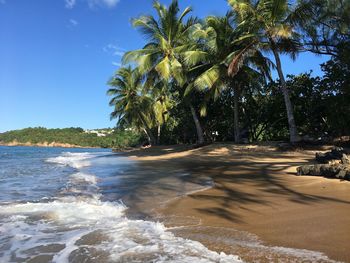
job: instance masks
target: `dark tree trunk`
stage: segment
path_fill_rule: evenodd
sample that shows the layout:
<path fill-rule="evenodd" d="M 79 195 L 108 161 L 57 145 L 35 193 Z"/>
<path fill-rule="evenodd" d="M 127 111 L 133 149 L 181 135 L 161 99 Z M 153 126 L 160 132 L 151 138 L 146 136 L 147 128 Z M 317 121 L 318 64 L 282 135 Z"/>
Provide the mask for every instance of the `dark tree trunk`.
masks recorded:
<path fill-rule="evenodd" d="M 235 143 L 240 143 L 240 135 L 239 118 L 239 103 L 240 91 L 240 87 L 238 86 L 237 85 L 234 89 L 234 139 Z"/>
<path fill-rule="evenodd" d="M 194 108 L 192 104 L 190 102 L 189 104 L 190 108 L 193 119 L 195 124 L 197 135 L 198 140 L 198 144 L 203 144 L 204 142 L 204 138 L 203 133 L 198 117 Z"/>

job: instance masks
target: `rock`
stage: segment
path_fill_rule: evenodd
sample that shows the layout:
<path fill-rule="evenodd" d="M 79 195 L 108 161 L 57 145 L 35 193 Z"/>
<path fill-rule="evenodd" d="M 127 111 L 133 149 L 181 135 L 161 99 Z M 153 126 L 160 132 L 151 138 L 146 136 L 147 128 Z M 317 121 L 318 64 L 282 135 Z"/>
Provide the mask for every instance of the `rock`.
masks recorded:
<path fill-rule="evenodd" d="M 316 153 L 316 160 L 322 164 L 308 165 L 304 165 L 297 168 L 297 175 L 301 175 L 322 176 L 330 178 L 335 178 L 347 180 L 350 180 L 350 156 L 346 155 L 344 149 L 340 147 L 334 147 L 330 152 L 322 153 Z"/>
<path fill-rule="evenodd" d="M 345 154 L 343 154 L 341 159 L 341 163 L 344 165 L 346 165 L 350 166 L 350 157 Z"/>
<path fill-rule="evenodd" d="M 315 165 L 302 165 L 304 166 L 297 167 L 297 175 L 312 175 L 311 172 L 311 171 L 315 169 Z"/>
<path fill-rule="evenodd" d="M 321 152 L 317 152 L 315 157 L 317 162 L 321 163 L 326 164 L 335 160 L 340 160 L 345 152 L 344 153 L 344 149 L 341 147 L 334 147 L 330 152 L 322 153 Z"/>
<path fill-rule="evenodd" d="M 303 175 L 322 176 L 331 177 L 338 173 L 339 171 L 333 165 L 325 164 L 318 164 L 314 165 L 304 165 L 297 168 L 297 174 L 299 175 Z"/>
<path fill-rule="evenodd" d="M 335 177 L 339 179 L 348 180 L 350 180 L 350 170 L 345 168 L 346 169 L 341 169 L 336 175 Z"/>
<path fill-rule="evenodd" d="M 322 176 L 330 178 L 350 179 L 350 168 L 349 166 L 341 165 L 319 164 L 315 164 L 317 165 L 304 165 L 297 168 L 297 175 L 301 175 Z"/>

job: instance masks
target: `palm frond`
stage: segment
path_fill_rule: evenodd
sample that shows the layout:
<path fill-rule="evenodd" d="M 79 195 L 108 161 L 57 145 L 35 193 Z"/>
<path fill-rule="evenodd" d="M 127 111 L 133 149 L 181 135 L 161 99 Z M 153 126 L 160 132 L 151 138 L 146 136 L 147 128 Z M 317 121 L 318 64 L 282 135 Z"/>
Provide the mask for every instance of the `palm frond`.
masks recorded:
<path fill-rule="evenodd" d="M 191 66 L 190 67 L 198 64 L 202 61 L 206 61 L 208 57 L 208 53 L 204 51 L 198 50 L 191 50 L 193 51 L 189 51 L 183 52 L 183 57 L 185 62 L 187 66 Z"/>
<path fill-rule="evenodd" d="M 168 57 L 165 57 L 164 59 L 157 64 L 155 68 L 156 70 L 164 79 L 169 80 L 171 76 L 171 68 L 170 61 Z"/>
<path fill-rule="evenodd" d="M 255 50 L 254 46 L 255 42 L 253 42 L 251 43 L 238 52 L 237 53 L 234 57 L 230 63 L 228 67 L 228 75 L 232 77 L 237 73 L 242 65 L 243 65 L 244 59 L 254 52 L 255 52 Z"/>
<path fill-rule="evenodd" d="M 214 66 L 207 70 L 198 77 L 195 79 L 194 84 L 197 89 L 202 90 L 207 89 L 213 87 L 216 82 L 220 79 L 220 69 L 218 65 L 214 65 Z"/>

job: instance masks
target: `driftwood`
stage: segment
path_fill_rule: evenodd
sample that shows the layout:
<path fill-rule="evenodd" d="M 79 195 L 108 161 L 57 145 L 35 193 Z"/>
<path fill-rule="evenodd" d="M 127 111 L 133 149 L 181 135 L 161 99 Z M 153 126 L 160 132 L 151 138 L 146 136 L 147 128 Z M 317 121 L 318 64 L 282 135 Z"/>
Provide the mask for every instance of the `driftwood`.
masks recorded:
<path fill-rule="evenodd" d="M 350 180 L 350 156 L 346 155 L 344 149 L 338 147 L 334 147 L 330 152 L 322 153 L 316 153 L 316 160 L 322 164 L 308 165 L 304 165 L 297 168 L 297 175 L 301 175 L 322 176 L 330 178 L 337 178 L 346 180 Z"/>

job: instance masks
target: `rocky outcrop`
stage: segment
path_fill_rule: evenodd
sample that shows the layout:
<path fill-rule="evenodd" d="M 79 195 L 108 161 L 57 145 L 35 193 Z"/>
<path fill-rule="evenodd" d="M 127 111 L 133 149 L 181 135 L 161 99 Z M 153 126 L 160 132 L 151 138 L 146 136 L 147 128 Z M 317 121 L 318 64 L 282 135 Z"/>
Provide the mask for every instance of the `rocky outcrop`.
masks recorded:
<path fill-rule="evenodd" d="M 330 178 L 337 178 L 346 180 L 350 180 L 350 156 L 348 156 L 343 148 L 339 147 L 334 147 L 330 152 L 322 153 L 316 153 L 315 160 L 321 164 L 309 165 L 304 165 L 297 168 L 297 175 L 301 175 L 322 176 Z"/>

